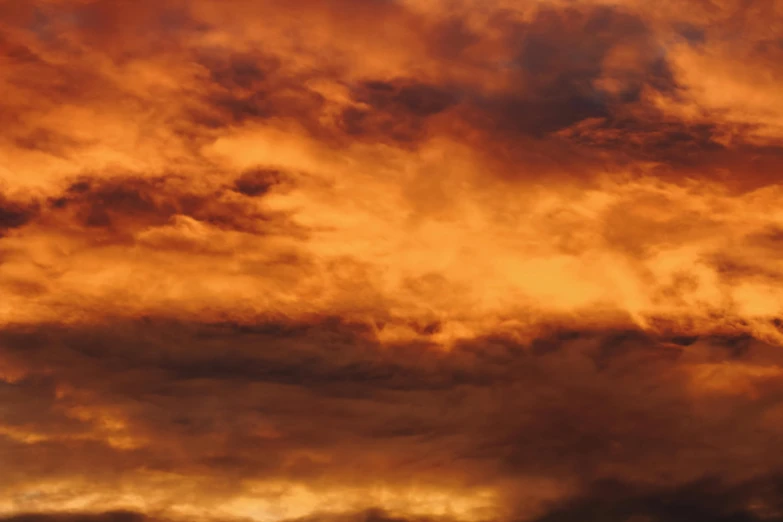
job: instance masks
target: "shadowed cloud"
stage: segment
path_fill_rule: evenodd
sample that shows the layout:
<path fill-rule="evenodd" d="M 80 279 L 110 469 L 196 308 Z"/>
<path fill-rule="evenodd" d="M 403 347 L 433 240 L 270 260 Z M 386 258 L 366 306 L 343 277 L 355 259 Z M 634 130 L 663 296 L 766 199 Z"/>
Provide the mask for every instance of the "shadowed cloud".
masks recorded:
<path fill-rule="evenodd" d="M 142 522 L 150 520 L 154 520 L 142 514 L 128 511 L 116 511 L 104 513 L 59 513 L 47 514 L 43 513 L 19 514 L 0 518 L 5 522 Z"/>
<path fill-rule="evenodd" d="M 783 520 L 783 505 L 780 500 L 782 483 L 779 477 L 773 476 L 734 485 L 722 484 L 719 480 L 707 479 L 675 488 L 664 488 L 656 490 L 615 481 L 605 481 L 595 484 L 585 496 L 571 500 L 542 517 L 536 518 L 536 522 L 565 522 L 589 519 L 607 521 L 647 520 L 652 522 L 707 521 L 746 522 L 769 521 L 774 522 Z"/>

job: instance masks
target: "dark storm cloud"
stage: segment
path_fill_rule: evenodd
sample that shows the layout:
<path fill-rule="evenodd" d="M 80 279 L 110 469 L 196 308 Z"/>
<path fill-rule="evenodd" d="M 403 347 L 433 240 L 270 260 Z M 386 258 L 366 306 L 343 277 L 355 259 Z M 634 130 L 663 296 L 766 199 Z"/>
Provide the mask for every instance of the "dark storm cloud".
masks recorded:
<path fill-rule="evenodd" d="M 728 483 L 714 478 L 674 487 L 660 488 L 625 483 L 614 480 L 607 480 L 594 484 L 584 496 L 569 500 L 546 514 L 535 519 L 535 522 L 580 522 L 590 520 L 605 522 L 635 521 L 658 522 L 691 522 L 695 521 L 714 522 L 778 522 L 783 520 L 783 478 L 772 476 L 735 484 Z"/>
<path fill-rule="evenodd" d="M 508 21 L 501 24 L 507 45 L 514 55 L 507 68 L 512 80 L 509 88 L 489 94 L 461 82 L 440 85 L 423 83 L 417 78 L 369 79 L 353 87 L 353 100 L 359 105 L 343 108 L 337 128 L 329 128 L 318 122 L 326 106 L 321 96 L 305 87 L 307 80 L 315 78 L 334 79 L 339 69 L 327 61 L 317 70 L 293 73 L 277 58 L 256 53 L 227 57 L 217 53 L 207 54 L 198 60 L 208 71 L 212 87 L 202 106 L 193 110 L 193 120 L 212 128 L 277 118 L 294 121 L 319 137 L 342 140 L 340 132 L 361 140 L 415 144 L 428 137 L 428 120 L 462 102 L 465 107 L 457 112 L 451 111 L 449 117 L 485 128 L 494 138 L 513 139 L 515 135 L 542 138 L 590 118 L 603 118 L 605 127 L 624 133 L 624 127 L 643 127 L 642 132 L 650 130 L 630 115 L 623 115 L 622 106 L 638 102 L 643 87 L 674 93 L 676 85 L 665 55 L 643 20 L 618 8 L 585 7 L 561 10 L 543 9 L 528 23 Z M 435 26 L 432 41 L 439 41 L 440 37 L 462 41 L 463 48 L 480 42 L 480 38 L 453 21 Z M 637 62 L 615 66 L 607 61 L 619 47 L 629 47 L 637 56 Z M 451 57 L 455 64 L 475 66 L 475 58 L 458 54 Z M 489 76 L 498 74 L 497 66 L 484 63 Z M 614 149 L 618 144 L 604 144 Z M 675 135 L 663 139 L 675 140 Z"/>
<path fill-rule="evenodd" d="M 463 103 L 463 110 L 453 116 L 488 131 L 490 137 L 482 146 L 495 151 L 543 147 L 549 157 L 559 157 L 562 165 L 582 163 L 586 165 L 632 165 L 640 160 L 661 164 L 659 175 L 665 179 L 678 179 L 685 175 L 695 178 L 722 179 L 744 190 L 769 183 L 780 160 L 780 153 L 767 146 L 743 142 L 741 129 L 728 129 L 724 123 L 707 120 L 686 121 L 663 113 L 649 98 L 651 92 L 674 101 L 687 97 L 686 87 L 677 79 L 669 52 L 660 37 L 644 18 L 621 7 L 605 6 L 583 6 L 559 9 L 541 8 L 528 23 L 500 17 L 498 23 L 512 56 L 502 69 L 508 73 L 508 87 L 488 93 L 481 92 L 464 85 L 452 89 Z M 508 160 L 532 164 L 539 170 L 546 170 L 546 162 L 541 163 L 530 157 L 512 152 Z M 699 40 L 699 27 L 680 23 L 680 32 L 693 41 Z M 780 52 L 775 46 L 748 59 L 767 62 Z M 752 174 L 727 181 L 724 174 L 728 164 L 732 170 L 748 171 Z M 728 130 L 736 137 L 730 146 L 723 138 Z M 554 134 L 567 142 L 559 145 L 551 141 Z M 537 146 L 526 142 L 529 137 L 538 140 Z"/>
<path fill-rule="evenodd" d="M 588 118 L 606 118 L 614 113 L 618 105 L 637 101 L 642 87 L 649 86 L 659 89 L 673 89 L 674 81 L 663 53 L 657 46 L 651 32 L 642 19 L 615 7 L 586 7 L 588 8 L 543 9 L 528 23 L 510 25 L 508 31 L 509 46 L 518 49 L 511 66 L 518 85 L 517 92 L 510 92 L 502 98 L 484 100 L 482 104 L 490 113 L 499 129 L 509 132 L 519 132 L 539 137 L 566 127 Z M 641 62 L 614 72 L 606 59 L 621 45 L 629 47 L 638 54 Z M 610 90 L 600 84 L 601 79 L 615 79 L 618 85 Z"/>
<path fill-rule="evenodd" d="M 623 122 L 625 107 L 639 102 L 642 89 L 648 88 L 672 93 L 677 88 L 665 54 L 655 41 L 654 35 L 641 18 L 614 7 L 583 7 L 558 10 L 545 8 L 538 11 L 533 19 L 524 23 L 499 15 L 496 29 L 502 32 L 505 48 L 513 55 L 505 65 L 486 62 L 480 63 L 458 50 L 481 43 L 481 37 L 472 33 L 456 20 L 442 24 L 434 29 L 433 43 L 444 37 L 460 44 L 448 47 L 453 54 L 442 58 L 463 66 L 485 68 L 487 77 L 507 76 L 505 87 L 488 92 L 464 81 L 438 85 L 423 84 L 413 77 L 393 80 L 369 79 L 354 89 L 353 99 L 365 106 L 344 109 L 341 127 L 352 136 L 381 141 L 385 138 L 404 143 L 415 143 L 426 138 L 427 119 L 448 110 L 448 117 L 487 132 L 485 147 L 496 150 L 506 140 L 509 147 L 526 145 L 518 139 L 543 139 L 560 130 L 572 127 L 583 120 L 601 118 L 605 125 L 621 132 L 624 125 L 642 126 L 643 122 Z M 622 47 L 631 49 L 636 61 L 613 66 L 610 55 Z M 454 131 L 444 123 L 448 133 Z"/>
<path fill-rule="evenodd" d="M 397 481 L 413 473 L 425 480 L 436 480 L 445 465 L 455 477 L 469 472 L 479 482 L 491 483 L 499 477 L 535 476 L 565 479 L 577 473 L 587 481 L 610 473 L 654 480 L 666 473 L 676 484 L 710 474 L 731 478 L 752 470 L 776 469 L 774 428 L 754 432 L 752 420 L 780 406 L 783 394 L 777 380 L 758 381 L 762 401 L 731 394 L 720 402 L 690 394 L 688 365 L 731 361 L 771 367 L 781 362 L 774 348 L 754 341 L 746 352 L 733 355 L 707 339 L 693 341 L 687 351 L 635 331 L 552 333 L 529 346 L 489 339 L 465 343 L 449 353 L 421 345 L 400 345 L 382 351 L 368 329 L 338 321 L 272 324 L 245 327 L 145 321 L 84 328 L 50 326 L 2 331 L 0 344 L 5 362 L 33 373 L 10 387 L 19 391 L 11 404 L 10 424 L 49 437 L 49 441 L 28 445 L 13 456 L 14 470 L 34 463 L 26 460 L 46 450 L 48 467 L 99 450 L 104 456 L 101 465 L 85 462 L 77 468 L 109 476 L 143 462 L 152 469 L 175 471 L 197 470 L 214 476 L 323 477 L 349 482 L 360 480 L 356 468 L 373 474 L 373 455 L 383 452 L 392 463 L 383 473 Z M 99 432 L 95 442 L 66 442 L 68 435 L 92 433 L 101 426 L 97 421 L 58 420 L 51 412 L 78 406 L 114 412 L 127 422 L 127 435 L 141 441 L 138 450 L 116 450 L 103 443 Z M 289 457 L 303 451 L 328 452 L 334 459 L 331 464 L 308 460 L 290 468 Z M 73 395 L 56 399 L 54 389 L 74 389 Z"/>

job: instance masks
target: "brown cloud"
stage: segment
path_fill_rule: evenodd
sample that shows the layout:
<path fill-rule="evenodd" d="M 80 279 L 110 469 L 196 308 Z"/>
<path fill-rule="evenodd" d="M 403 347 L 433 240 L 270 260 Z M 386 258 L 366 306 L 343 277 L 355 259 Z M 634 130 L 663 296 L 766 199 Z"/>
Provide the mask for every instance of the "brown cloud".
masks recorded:
<path fill-rule="evenodd" d="M 149 520 L 144 514 L 127 511 L 117 511 L 111 512 L 94 514 L 88 513 L 75 513 L 65 514 L 61 513 L 45 514 L 19 514 L 8 517 L 3 517 L 1 520 L 9 522 L 139 522 Z"/>
<path fill-rule="evenodd" d="M 670 521 L 688 520 L 775 521 L 781 520 L 780 488 L 781 484 L 779 477 L 767 477 L 735 485 L 726 485 L 715 479 L 707 479 L 676 488 L 665 488 L 651 491 L 643 486 L 630 485 L 614 481 L 606 481 L 595 484 L 584 497 L 573 499 L 536 520 L 543 522 L 564 522 L 584 519 L 585 514 L 608 521 L 631 520 Z"/>
<path fill-rule="evenodd" d="M 609 477 L 658 484 L 686 484 L 707 475 L 747 479 L 779 469 L 775 451 L 780 405 L 780 358 L 775 347 L 747 339 L 654 339 L 639 331 L 552 333 L 527 346 L 505 339 L 480 339 L 444 352 L 431 345 L 399 345 L 384 351 L 368 330 L 329 320 L 310 324 L 194 325 L 148 321 L 73 329 L 50 326 L 2 332 L 3 363 L 27 376 L 4 384 L 6 460 L 15 470 L 26 470 L 42 481 L 61 481 L 77 475 L 99 479 L 106 486 L 143 491 L 154 484 L 156 474 L 200 478 L 186 487 L 193 494 L 201 488 L 215 506 L 251 495 L 250 483 L 276 480 L 309 485 L 326 497 L 329 487 L 357 488 L 368 480 L 378 488 L 451 489 L 457 497 L 474 488 L 491 489 L 521 481 L 561 484 L 562 496 L 574 486 Z M 5 488 L 10 495 L 24 483 L 22 476 L 6 475 Z M 537 494 L 528 492 L 521 500 L 535 500 Z M 402 508 L 416 511 L 412 500 Z"/>
<path fill-rule="evenodd" d="M 20 514 L 0 519 L 4 522 L 142 522 L 147 521 L 172 520 L 169 518 L 153 517 L 140 513 L 129 511 L 113 511 L 101 513 L 42 513 Z M 406 517 L 396 516 L 381 509 L 371 509 L 356 512 L 342 513 L 332 513 L 326 512 L 289 520 L 295 522 L 327 521 L 332 522 L 433 522 L 437 521 L 448 522 L 452 521 L 452 517 Z M 203 520 L 215 520 L 206 518 Z"/>
<path fill-rule="evenodd" d="M 0 232 L 4 232 L 13 229 L 21 227 L 33 220 L 36 215 L 38 210 L 37 206 L 33 203 L 10 200 L 4 197 L 0 196 L 0 226 Z"/>
<path fill-rule="evenodd" d="M 270 233 L 277 225 L 274 220 L 285 222 L 285 216 L 275 216 L 270 212 L 264 213 L 262 209 L 245 199 L 232 197 L 233 192 L 227 187 L 194 187 L 190 181 L 180 177 L 138 178 L 132 177 L 119 177 L 95 184 L 88 179 L 72 183 L 62 195 L 49 200 L 49 220 L 60 220 L 70 215 L 77 226 L 92 229 L 108 229 L 118 234 L 123 231 L 138 231 L 153 227 L 161 227 L 171 222 L 175 216 L 185 216 L 222 229 L 252 233 Z M 251 172 L 240 175 L 235 184 L 248 190 L 254 176 L 258 179 L 258 174 Z"/>

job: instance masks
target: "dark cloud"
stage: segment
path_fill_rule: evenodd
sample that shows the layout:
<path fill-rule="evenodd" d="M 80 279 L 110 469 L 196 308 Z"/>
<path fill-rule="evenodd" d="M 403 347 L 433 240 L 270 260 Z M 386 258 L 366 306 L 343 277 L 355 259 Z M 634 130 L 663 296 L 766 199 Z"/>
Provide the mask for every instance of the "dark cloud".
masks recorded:
<path fill-rule="evenodd" d="M 35 151 L 40 151 L 60 157 L 67 157 L 72 151 L 85 144 L 64 134 L 51 131 L 51 130 L 40 128 L 15 137 L 14 144 L 23 149 Z"/>
<path fill-rule="evenodd" d="M 141 513 L 129 511 L 114 511 L 103 513 L 37 513 L 17 514 L 0 518 L 1 522 L 146 522 L 154 520 L 146 515 Z"/>
<path fill-rule="evenodd" d="M 360 140 L 381 141 L 389 140 L 402 144 L 415 144 L 426 139 L 428 122 L 430 118 L 447 110 L 458 102 L 458 95 L 451 89 L 417 83 L 411 80 L 398 80 L 393 82 L 377 81 L 368 81 L 355 87 L 353 97 L 359 105 L 350 107 L 343 110 L 340 121 L 341 127 L 348 135 Z"/>
<path fill-rule="evenodd" d="M 520 133 L 541 137 L 589 118 L 605 118 L 615 113 L 617 105 L 637 101 L 642 87 L 649 86 L 660 89 L 671 89 L 674 81 L 665 57 L 656 45 L 651 33 L 642 19 L 613 7 L 590 8 L 543 9 L 527 24 L 514 23 L 509 27 L 508 36 L 512 46 L 518 50 L 512 64 L 517 89 L 502 96 L 481 101 L 500 130 Z M 641 63 L 611 65 L 607 60 L 621 45 L 637 53 Z M 601 81 L 612 82 L 609 87 Z"/>
<path fill-rule="evenodd" d="M 24 226 L 34 219 L 39 214 L 39 206 L 33 202 L 10 199 L 0 193 L 0 237 L 10 230 Z"/>
<path fill-rule="evenodd" d="M 678 122 L 665 122 L 655 113 L 637 114 L 628 114 L 616 113 L 591 120 L 583 125 L 576 125 L 567 130 L 565 135 L 574 142 L 624 154 L 634 159 L 665 160 L 679 168 L 701 166 L 712 157 L 719 155 L 727 148 L 716 141 L 720 130 L 714 126 L 703 124 L 688 125 Z"/>
<path fill-rule="evenodd" d="M 382 509 L 369 509 L 364 511 L 349 513 L 321 513 L 297 519 L 290 519 L 285 522 L 458 522 L 459 517 L 441 516 L 400 516 Z"/>
<path fill-rule="evenodd" d="M 307 80 L 324 74 L 318 71 L 308 73 L 294 72 L 287 68 L 285 63 L 276 57 L 259 53 L 233 55 L 212 51 L 195 58 L 208 74 L 203 85 L 194 86 L 194 96 L 199 100 L 194 107 L 189 109 L 193 122 L 214 129 L 226 126 L 241 125 L 276 118 L 294 122 L 310 130 L 318 128 L 318 116 L 324 104 L 322 96 L 306 86 Z"/>
<path fill-rule="evenodd" d="M 431 85 L 382 82 L 365 82 L 357 91 L 354 97 L 359 102 L 368 104 L 377 110 L 395 113 L 408 113 L 413 116 L 426 117 L 442 112 L 455 102 L 454 95 L 446 90 Z"/>
<path fill-rule="evenodd" d="M 783 480 L 779 477 L 771 476 L 736 484 L 726 483 L 718 479 L 705 479 L 685 485 L 658 489 L 643 485 L 635 485 L 613 480 L 607 480 L 594 484 L 584 496 L 570 500 L 540 517 L 536 518 L 536 522 L 565 522 L 591 520 L 611 522 L 630 521 L 669 522 L 711 521 L 718 522 L 778 522 L 783 520 Z"/>
<path fill-rule="evenodd" d="M 362 105 L 347 108 L 342 112 L 341 126 L 348 134 L 357 138 L 415 144 L 426 137 L 428 119 L 445 111 L 449 111 L 449 117 L 475 128 L 482 128 L 489 133 L 487 147 L 497 150 L 504 140 L 510 140 L 509 147 L 523 147 L 520 138 L 541 139 L 586 120 L 601 119 L 603 126 L 620 134 L 636 126 L 641 133 L 653 132 L 645 123 L 648 114 L 633 115 L 624 107 L 639 103 L 642 90 L 648 88 L 672 94 L 678 88 L 664 52 L 643 20 L 618 8 L 589 8 L 541 9 L 529 23 L 506 19 L 498 24 L 513 55 L 505 67 L 483 63 L 479 67 L 489 67 L 484 74 L 496 76 L 500 70 L 510 78 L 506 87 L 488 92 L 463 80 L 449 84 L 433 85 L 418 83 L 415 78 L 368 81 L 354 88 L 354 100 Z M 475 58 L 460 55 L 459 50 L 477 44 L 476 37 L 460 23 L 452 21 L 437 29 L 437 34 L 462 43 L 450 48 L 454 62 L 468 66 Z M 631 53 L 635 61 L 612 60 L 613 53 Z M 677 139 L 673 134 L 667 137 L 645 136 L 645 143 L 663 139 L 671 142 Z M 613 149 L 625 149 L 627 143 L 604 144 Z M 443 124 L 450 133 L 460 126 Z M 550 151 L 550 155 L 562 156 L 563 151 Z M 703 140 L 692 145 L 694 149 L 705 144 Z M 638 156 L 638 152 L 628 148 L 625 152 Z M 650 149 L 660 149 L 653 143 L 649 143 Z"/>
<path fill-rule="evenodd" d="M 495 64 L 495 74 L 501 71 L 506 75 L 504 86 L 487 92 L 465 84 L 450 87 L 461 102 L 461 111 L 452 113 L 452 117 L 486 131 L 488 138 L 480 144 L 497 157 L 504 157 L 504 163 L 519 163 L 542 173 L 572 169 L 579 176 L 591 176 L 578 171 L 608 168 L 627 169 L 641 161 L 659 164 L 656 176 L 669 180 L 681 180 L 683 176 L 699 179 L 717 179 L 735 189 L 746 190 L 769 184 L 780 161 L 779 153 L 768 146 L 744 142 L 742 136 L 755 131 L 726 128 L 724 123 L 707 119 L 683 120 L 664 113 L 650 99 L 654 94 L 677 104 L 688 98 L 687 90 L 677 77 L 670 53 L 653 27 L 642 17 L 622 7 L 542 8 L 526 23 L 502 16 L 498 26 L 512 55 L 502 66 Z M 696 43 L 705 31 L 693 25 L 679 24 L 677 30 Z M 726 170 L 749 172 L 753 175 L 726 178 Z M 724 139 L 728 131 L 734 137 L 731 145 Z M 351 113 L 352 117 L 367 119 L 368 115 Z"/>
<path fill-rule="evenodd" d="M 275 58 L 250 54 L 246 55 L 232 55 L 227 57 L 220 53 L 206 54 L 201 60 L 201 64 L 208 70 L 211 80 L 217 85 L 226 89 L 250 89 L 261 86 L 275 70 L 279 70 L 281 65 Z"/>
<path fill-rule="evenodd" d="M 111 511 L 98 513 L 84 512 L 40 512 L 22 513 L 0 518 L 0 522 L 173 522 L 183 520 L 192 520 L 192 518 L 153 515 L 131 511 Z M 441 516 L 410 516 L 398 515 L 379 508 L 373 508 L 354 512 L 320 512 L 305 517 L 284 519 L 285 522 L 459 522 L 459 517 Z M 195 519 L 207 522 L 242 522 L 248 519 L 202 517 Z"/>
<path fill-rule="evenodd" d="M 676 25 L 676 30 L 678 34 L 692 45 L 700 45 L 705 43 L 707 38 L 705 30 L 695 25 L 687 23 L 681 23 Z"/>
<path fill-rule="evenodd" d="M 177 0 L 169 1 L 164 5 L 148 0 L 130 3 L 118 4 L 101 0 L 85 2 L 65 2 L 51 3 L 36 9 L 30 22 L 39 36 L 56 43 L 62 43 L 65 36 L 85 46 L 100 48 L 120 63 L 142 56 L 165 53 L 181 46 L 178 39 L 186 34 L 205 30 L 208 26 L 193 19 L 190 14 L 187 3 Z M 130 23 L 147 28 L 144 33 L 128 33 Z"/>
<path fill-rule="evenodd" d="M 262 196 L 269 192 L 274 186 L 279 185 L 284 177 L 284 175 L 279 169 L 263 168 L 255 168 L 247 171 L 241 174 L 234 183 L 234 188 L 237 192 L 249 197 L 257 197 Z"/>
<path fill-rule="evenodd" d="M 102 229 L 114 235 L 114 240 L 125 241 L 129 239 L 128 235 L 150 227 L 160 227 L 171 223 L 174 216 L 186 216 L 221 229 L 257 234 L 302 233 L 289 225 L 286 217 L 267 211 L 248 200 L 232 197 L 233 191 L 221 186 L 195 188 L 184 178 L 176 176 L 160 177 L 149 177 L 122 176 L 98 181 L 87 179 L 73 182 L 61 195 L 49 198 L 46 220 L 59 219 L 69 216 L 79 225 L 93 229 Z M 239 194 L 261 196 L 283 175 L 279 172 L 257 170 L 244 173 L 236 182 L 234 187 Z"/>
<path fill-rule="evenodd" d="M 566 479 L 576 473 L 586 481 L 612 473 L 655 481 L 664 474 L 677 484 L 710 474 L 741 479 L 747 470 L 776 469 L 774 428 L 759 433 L 749 421 L 780 406 L 783 394 L 776 380 L 758 381 L 763 402 L 733 394 L 718 402 L 691 394 L 688 367 L 725 361 L 770 367 L 781 362 L 773 347 L 752 340 L 742 354 L 724 350 L 717 340 L 701 339 L 691 342 L 687 352 L 637 331 L 552 333 L 529 345 L 481 338 L 444 353 L 436 347 L 417 344 L 380 348 L 369 327 L 331 320 L 306 323 L 275 322 L 255 325 L 202 325 L 148 320 L 87 328 L 44 326 L 0 332 L 0 349 L 6 362 L 33 373 L 9 388 L 12 413 L 6 422 L 52 438 L 27 448 L 47 451 L 46 463 L 52 468 L 70 458 L 98 450 L 104 455 L 101 465 L 85 463 L 78 467 L 105 474 L 130 470 L 138 458 L 154 469 L 184 472 L 192 469 L 218 477 L 324 477 L 354 483 L 360 474 L 379 472 L 374 459 L 383 453 L 390 464 L 383 471 L 391 481 L 412 475 L 435 482 L 445 466 L 451 477 L 471 475 L 475 481 L 491 484 L 495 479 L 533 476 Z M 77 406 L 112 411 L 126 420 L 127 435 L 142 441 L 138 450 L 114 450 L 101 442 L 58 442 L 99 428 L 98 420 L 75 421 L 52 413 Z M 289 468 L 289 457 L 312 450 L 331 455 L 330 464 L 310 460 Z M 24 450 L 14 454 L 15 469 L 22 469 L 35 452 Z M 55 389 L 74 389 L 73 395 L 56 399 Z"/>

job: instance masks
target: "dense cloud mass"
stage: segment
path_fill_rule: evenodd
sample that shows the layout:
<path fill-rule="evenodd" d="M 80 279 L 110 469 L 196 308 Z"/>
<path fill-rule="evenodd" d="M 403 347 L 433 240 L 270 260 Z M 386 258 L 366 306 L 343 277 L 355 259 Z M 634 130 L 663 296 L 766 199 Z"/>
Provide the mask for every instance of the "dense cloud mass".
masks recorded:
<path fill-rule="evenodd" d="M 0 0 L 0 446 L 0 522 L 775 522 L 783 520 L 783 188 L 783 3 L 778 0 L 533 0 Z"/>

